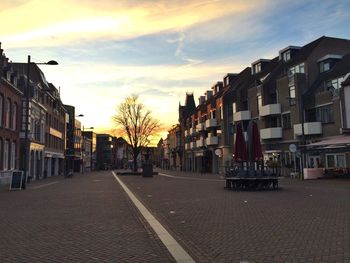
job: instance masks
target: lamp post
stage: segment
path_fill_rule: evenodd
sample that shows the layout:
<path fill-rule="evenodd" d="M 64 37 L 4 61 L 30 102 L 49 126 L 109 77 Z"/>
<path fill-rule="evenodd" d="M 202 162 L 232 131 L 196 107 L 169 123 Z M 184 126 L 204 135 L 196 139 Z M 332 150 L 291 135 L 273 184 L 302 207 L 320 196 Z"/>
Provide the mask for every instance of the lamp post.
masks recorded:
<path fill-rule="evenodd" d="M 28 135 L 29 133 L 29 116 L 30 88 L 30 68 L 31 64 L 42 65 L 58 65 L 57 61 L 51 60 L 45 63 L 39 63 L 31 62 L 31 57 L 32 56 L 28 55 L 27 66 L 27 79 L 25 93 L 25 125 L 24 146 L 24 152 L 25 157 L 23 169 L 24 171 L 24 176 L 22 180 L 22 189 L 26 189 L 27 178 L 28 178 L 30 147 L 30 143 Z"/>

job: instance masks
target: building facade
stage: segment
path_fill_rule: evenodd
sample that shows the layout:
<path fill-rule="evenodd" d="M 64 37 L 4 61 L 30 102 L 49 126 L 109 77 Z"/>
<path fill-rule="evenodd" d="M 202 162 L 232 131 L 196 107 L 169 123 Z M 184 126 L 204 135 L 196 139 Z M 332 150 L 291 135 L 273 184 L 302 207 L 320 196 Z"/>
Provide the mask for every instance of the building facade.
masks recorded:
<path fill-rule="evenodd" d="M 14 70 L 12 65 L 8 60 L 0 46 L 0 184 L 8 184 L 11 179 L 12 172 L 19 169 L 20 165 L 19 161 L 20 141 L 20 136 L 22 103 L 21 99 L 23 95 L 23 91 L 19 89 L 17 84 L 18 76 Z"/>
<path fill-rule="evenodd" d="M 185 169 L 189 171 L 222 173 L 225 166 L 232 165 L 235 136 L 235 131 L 238 123 L 242 124 L 247 140 L 247 127 L 250 120 L 256 121 L 259 129 L 265 163 L 273 160 L 281 169 L 281 173 L 286 175 L 295 172 L 299 172 L 304 168 L 331 168 L 350 165 L 349 150 L 345 143 L 350 138 L 345 135 L 348 115 L 348 87 L 344 81 L 348 78 L 350 70 L 349 58 L 350 52 L 350 40 L 328 37 L 322 37 L 304 46 L 289 46 L 280 50 L 278 55 L 271 59 L 262 58 L 254 62 L 239 73 L 232 73 L 225 75 L 222 82 L 218 82 L 208 91 L 204 95 L 199 97 L 199 104 L 189 117 L 179 114 L 180 132 L 184 134 L 185 151 L 184 158 Z M 331 150 L 320 147 L 317 143 L 341 135 L 343 146 Z"/>

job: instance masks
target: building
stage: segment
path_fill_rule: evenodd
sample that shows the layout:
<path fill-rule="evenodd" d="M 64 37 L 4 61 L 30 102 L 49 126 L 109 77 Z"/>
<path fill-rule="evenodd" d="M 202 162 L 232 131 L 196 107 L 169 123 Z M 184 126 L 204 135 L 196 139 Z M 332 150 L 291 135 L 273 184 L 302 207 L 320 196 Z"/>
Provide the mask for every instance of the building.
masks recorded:
<path fill-rule="evenodd" d="M 71 171 L 78 172 L 83 172 L 83 159 L 82 144 L 83 140 L 82 135 L 82 127 L 80 121 L 76 119 L 75 107 L 70 105 L 63 105 L 67 111 L 66 120 L 66 149 L 65 153 L 66 161 L 66 173 L 73 172 Z"/>
<path fill-rule="evenodd" d="M 347 132 L 348 100 L 348 84 L 343 80 L 349 79 L 350 66 L 349 62 L 350 40 L 327 37 L 322 37 L 304 46 L 289 46 L 280 50 L 278 55 L 272 59 L 260 58 L 239 73 L 227 74 L 223 79 L 223 83 L 218 82 L 199 99 L 199 104 L 191 114 L 186 116 L 179 114 L 180 129 L 179 134 L 183 132 L 185 140 L 185 169 L 190 171 L 222 173 L 224 167 L 232 164 L 233 160 L 232 156 L 235 138 L 235 130 L 238 123 L 242 123 L 245 133 L 250 120 L 256 121 L 260 130 L 260 135 L 265 163 L 272 160 L 281 167 L 281 173 L 288 174 L 299 171 L 303 168 L 319 167 L 331 168 L 350 165 L 348 153 L 348 148 L 334 150 L 321 151 L 320 142 L 342 135 L 342 146 L 346 146 L 347 137 L 343 134 Z M 172 141 L 171 130 L 169 136 L 170 151 L 173 151 Z"/>
<path fill-rule="evenodd" d="M 84 151 L 85 149 L 84 156 L 85 157 L 84 166 L 86 171 L 92 171 L 96 170 L 96 157 L 97 153 L 96 144 L 96 133 L 95 133 L 92 131 L 83 131 Z M 85 142 L 86 140 L 86 144 Z"/>
<path fill-rule="evenodd" d="M 19 158 L 20 144 L 20 138 L 21 124 L 20 124 L 22 108 L 22 103 L 21 99 L 23 95 L 23 90 L 20 89 L 17 84 L 18 76 L 11 63 L 9 63 L 8 59 L 3 52 L 0 44 L 0 184 L 9 184 L 11 179 L 12 172 L 20 168 Z"/>
<path fill-rule="evenodd" d="M 108 134 L 97 134 L 96 139 L 96 147 L 97 151 L 96 160 L 96 166 L 97 170 L 107 170 L 112 168 L 112 162 L 113 142 L 113 136 L 112 136 Z"/>

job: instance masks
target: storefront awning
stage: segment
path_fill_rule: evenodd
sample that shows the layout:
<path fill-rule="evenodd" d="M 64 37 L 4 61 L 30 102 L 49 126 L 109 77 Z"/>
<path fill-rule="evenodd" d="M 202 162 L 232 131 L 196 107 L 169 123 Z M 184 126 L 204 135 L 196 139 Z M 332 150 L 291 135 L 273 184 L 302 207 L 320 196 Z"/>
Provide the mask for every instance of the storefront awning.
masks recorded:
<path fill-rule="evenodd" d="M 350 151 L 350 136 L 344 135 L 340 135 L 338 136 L 334 136 L 324 140 L 306 145 L 306 151 L 324 151 L 328 152 L 337 151 L 342 151 L 342 152 L 346 151 Z"/>

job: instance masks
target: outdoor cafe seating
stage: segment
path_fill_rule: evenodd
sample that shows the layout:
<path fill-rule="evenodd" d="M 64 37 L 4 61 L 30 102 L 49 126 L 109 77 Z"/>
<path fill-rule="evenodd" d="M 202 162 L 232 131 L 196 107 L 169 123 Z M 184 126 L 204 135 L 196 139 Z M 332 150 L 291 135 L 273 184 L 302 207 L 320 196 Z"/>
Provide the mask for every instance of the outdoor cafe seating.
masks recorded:
<path fill-rule="evenodd" d="M 278 189 L 278 173 L 277 169 L 264 166 L 261 146 L 260 141 L 260 137 L 257 125 L 254 121 L 250 121 L 247 129 L 248 139 L 248 144 L 244 139 L 242 123 L 238 123 L 236 129 L 236 137 L 234 147 L 234 157 L 235 165 L 231 167 L 226 167 L 225 172 L 226 188 L 236 190 L 261 190 Z"/>

